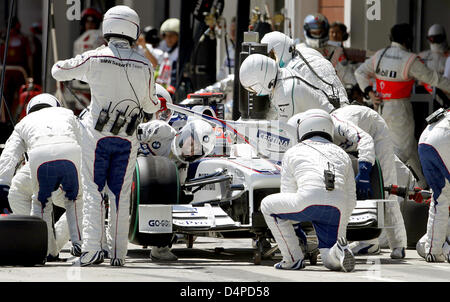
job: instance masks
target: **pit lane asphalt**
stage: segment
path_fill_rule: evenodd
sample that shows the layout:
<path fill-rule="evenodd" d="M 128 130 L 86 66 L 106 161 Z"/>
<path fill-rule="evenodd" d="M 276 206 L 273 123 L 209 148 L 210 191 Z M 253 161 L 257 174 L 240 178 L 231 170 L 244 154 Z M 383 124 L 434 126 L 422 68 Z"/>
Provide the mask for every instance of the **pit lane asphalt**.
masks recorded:
<path fill-rule="evenodd" d="M 200 237 L 195 241 L 193 249 L 188 249 L 185 244 L 177 244 L 173 245 L 173 251 L 179 258 L 178 262 L 168 263 L 156 263 L 149 260 L 150 250 L 130 244 L 125 266 L 120 268 L 111 267 L 108 260 L 99 265 L 80 268 L 70 265 L 75 259 L 69 253 L 67 244 L 59 256 L 68 262 L 48 263 L 43 266 L 27 267 L 0 267 L 0 282 L 155 282 L 304 282 L 415 282 L 450 282 L 450 263 L 427 263 L 413 250 L 406 250 L 406 259 L 400 260 L 390 260 L 390 251 L 386 249 L 378 255 L 357 257 L 355 271 L 351 273 L 335 272 L 330 271 L 323 266 L 320 260 L 315 267 L 307 263 L 306 269 L 299 271 L 274 270 L 273 265 L 277 260 L 263 260 L 262 265 L 254 265 L 251 239 L 224 239 Z M 274 257 L 279 258 L 279 254 Z"/>

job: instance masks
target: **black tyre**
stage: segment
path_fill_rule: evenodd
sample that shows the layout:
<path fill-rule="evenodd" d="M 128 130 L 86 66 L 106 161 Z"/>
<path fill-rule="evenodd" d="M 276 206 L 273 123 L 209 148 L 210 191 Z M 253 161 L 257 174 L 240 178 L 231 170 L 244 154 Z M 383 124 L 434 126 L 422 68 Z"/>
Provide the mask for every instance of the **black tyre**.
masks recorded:
<path fill-rule="evenodd" d="M 32 266 L 38 264 L 44 264 L 46 259 L 47 253 L 48 238 L 47 235 L 47 225 L 43 220 L 37 217 L 16 215 L 0 216 L 0 265 L 9 265 Z"/>
<path fill-rule="evenodd" d="M 383 229 L 378 228 L 376 222 L 371 226 L 371 225 L 364 228 L 359 228 L 355 229 L 351 228 L 347 228 L 346 238 L 350 241 L 358 241 L 369 240 L 374 239 L 379 237 Z M 370 199 L 385 199 L 384 185 L 381 167 L 377 159 L 371 171 L 370 180 L 372 188 L 373 195 Z M 356 161 L 356 165 L 355 176 L 358 170 L 358 166 L 357 159 L 353 159 L 354 169 Z"/>
<path fill-rule="evenodd" d="M 162 247 L 171 245 L 173 234 L 148 234 L 139 232 L 139 216 L 138 212 L 139 204 L 179 204 L 179 197 L 180 187 L 177 167 L 174 163 L 165 157 L 153 156 L 147 157 L 138 157 L 135 172 L 133 179 L 131 198 L 129 240 L 133 244 L 145 246 L 155 246 Z"/>

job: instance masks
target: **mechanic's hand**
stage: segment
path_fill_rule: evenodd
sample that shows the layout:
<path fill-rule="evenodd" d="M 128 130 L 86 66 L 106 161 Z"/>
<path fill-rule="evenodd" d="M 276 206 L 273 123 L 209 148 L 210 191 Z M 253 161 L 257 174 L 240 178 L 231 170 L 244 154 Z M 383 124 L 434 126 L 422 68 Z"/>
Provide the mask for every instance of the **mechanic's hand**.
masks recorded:
<path fill-rule="evenodd" d="M 0 185 L 0 214 L 5 214 L 12 213 L 12 211 L 10 207 L 8 199 L 9 189 L 10 187 L 6 185 Z"/>
<path fill-rule="evenodd" d="M 162 112 L 167 110 L 168 109 L 167 106 L 167 102 L 165 98 L 159 98 L 160 102 L 160 110 L 157 112 Z"/>
<path fill-rule="evenodd" d="M 431 198 L 425 199 L 422 193 L 423 189 L 419 187 L 414 187 L 414 194 L 409 194 L 408 197 L 410 200 L 414 200 L 417 203 L 423 203 L 428 204 L 431 202 Z"/>
<path fill-rule="evenodd" d="M 373 194 L 370 182 L 370 173 L 372 168 L 372 164 L 371 163 L 362 161 L 363 162 L 359 162 L 359 172 L 355 179 L 356 185 L 357 200 L 363 200 L 368 198 L 372 196 Z"/>
<path fill-rule="evenodd" d="M 370 91 L 368 94 L 374 106 L 374 110 L 377 111 L 380 105 L 383 101 L 380 97 L 379 99 L 378 93 L 374 91 Z"/>

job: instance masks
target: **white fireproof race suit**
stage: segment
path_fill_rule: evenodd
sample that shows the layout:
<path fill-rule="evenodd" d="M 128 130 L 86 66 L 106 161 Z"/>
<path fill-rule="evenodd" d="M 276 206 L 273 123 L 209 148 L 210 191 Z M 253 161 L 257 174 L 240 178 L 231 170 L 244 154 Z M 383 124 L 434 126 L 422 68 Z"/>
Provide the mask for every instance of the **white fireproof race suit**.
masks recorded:
<path fill-rule="evenodd" d="M 313 88 L 303 81 L 303 78 L 294 70 L 290 68 L 279 68 L 277 76 L 277 81 L 274 89 L 270 97 L 272 103 L 277 111 L 278 119 L 283 122 L 287 122 L 288 119 L 298 113 L 306 111 L 310 109 L 321 109 L 329 113 L 334 110 L 334 106 L 329 101 L 326 95 L 320 90 Z"/>
<path fill-rule="evenodd" d="M 102 252 L 103 216 L 104 192 L 109 196 L 110 204 L 109 221 L 108 225 L 111 236 L 110 240 L 111 264 L 117 261 L 123 264 L 127 252 L 129 216 L 130 193 L 133 173 L 135 168 L 138 144 L 135 130 L 130 136 L 126 131 L 134 114 L 140 114 L 142 110 L 148 113 L 154 113 L 160 109 L 160 103 L 155 94 L 155 89 L 153 69 L 149 61 L 132 49 L 128 41 L 116 38 L 111 38 L 108 46 L 104 46 L 71 59 L 57 62 L 52 69 L 52 74 L 55 79 L 62 81 L 77 79 L 88 83 L 91 89 L 91 103 L 85 113 L 80 116 L 83 129 L 82 153 L 83 161 L 83 198 L 84 202 L 83 215 L 83 253 L 98 253 Z M 127 119 L 125 123 L 115 134 L 111 132 L 121 112 Z M 108 112 L 110 119 L 101 127 L 96 127 L 101 130 L 95 130 L 101 111 Z"/>
<path fill-rule="evenodd" d="M 29 114 L 18 123 L 6 144 L 0 159 L 0 183 L 10 185 L 17 165 L 22 158 L 24 152 L 28 152 L 31 182 L 32 196 L 31 215 L 41 217 L 47 224 L 48 238 L 54 238 L 52 218 L 52 206 L 49 200 L 52 194 L 60 185 L 65 193 L 64 206 L 66 210 L 72 244 L 81 244 L 81 213 L 82 205 L 79 199 L 81 194 L 80 175 L 81 156 L 79 123 L 72 111 L 59 107 L 45 108 Z M 55 252 L 54 240 L 49 239 L 48 254 Z"/>
<path fill-rule="evenodd" d="M 426 127 L 422 133 L 419 142 L 419 153 L 425 177 L 433 192 L 432 199 L 430 206 L 427 227 L 425 250 L 425 254 L 439 258 L 443 251 L 443 246 L 446 240 L 449 220 L 450 192 L 450 114 L 448 110 L 442 119 Z"/>
<path fill-rule="evenodd" d="M 324 265 L 328 268 L 334 270 L 339 270 L 339 259 L 335 256 L 336 242 L 339 237 L 345 237 L 347 225 L 351 214 L 356 204 L 356 199 L 354 174 L 350 158 L 341 148 L 323 138 L 317 136 L 300 143 L 287 151 L 283 160 L 281 175 L 281 193 L 269 195 L 261 202 L 261 210 L 282 254 L 284 262 L 294 262 L 304 257 L 300 248 L 298 238 L 294 230 L 293 222 L 309 221 L 313 223 L 319 242 L 319 248 Z M 327 190 L 324 181 L 324 172 L 327 168 L 335 172 L 335 188 L 331 191 Z"/>
<path fill-rule="evenodd" d="M 374 165 L 376 155 L 374 141 L 372 137 L 366 132 L 351 121 L 350 120 L 342 119 L 335 115 L 331 114 L 332 119 L 334 126 L 334 135 L 333 142 L 347 152 L 358 152 L 358 162 L 366 162 Z M 295 114 L 288 122 L 291 126 L 296 127 L 297 122 L 301 114 Z"/>
<path fill-rule="evenodd" d="M 390 136 L 390 132 L 383 118 L 375 111 L 366 106 L 350 105 L 338 109 L 332 112 L 330 116 L 343 120 L 350 121 L 369 134 L 373 139 L 375 147 L 375 154 L 380 163 L 383 175 L 384 185 L 398 184 L 393 144 Z M 402 215 L 400 210 L 400 206 L 398 202 L 389 202 L 385 204 L 385 225 L 394 227 L 392 228 L 386 228 L 387 238 L 391 249 L 402 247 L 406 247 L 407 244 L 406 231 Z M 398 199 L 395 195 L 390 195 L 388 199 L 397 201 Z"/>
<path fill-rule="evenodd" d="M 320 52 L 312 48 L 301 46 L 304 44 L 300 44 L 296 46 L 297 55 L 287 64 L 287 67 L 296 70 L 301 77 L 325 91 L 330 96 L 336 95 L 340 100 L 341 105 L 349 104 L 349 102 L 346 90 L 337 74 L 335 69 L 330 61 L 324 58 Z M 314 73 L 315 72 L 321 78 L 318 78 Z M 314 71 L 313 73 L 311 69 L 308 64 L 311 66 Z M 305 59 L 308 63 L 306 65 Z"/>
<path fill-rule="evenodd" d="M 410 53 L 403 46 L 393 41 L 389 47 L 378 51 L 375 55 L 368 59 L 354 72 L 359 85 L 363 91 L 366 91 L 367 87 L 371 86 L 371 79 L 376 79 L 376 90 L 383 102 L 379 109 L 381 115 L 386 122 L 390 130 L 395 153 L 403 162 L 410 164 L 413 169 L 419 176 L 420 185 L 424 186 L 423 178 L 417 152 L 417 143 L 414 134 L 415 127 L 412 106 L 410 99 L 414 78 L 442 89 L 447 92 L 450 91 L 450 80 L 446 79 L 439 75 L 437 71 L 433 71 L 425 66 L 416 54 Z"/>
<path fill-rule="evenodd" d="M 30 215 L 31 210 L 33 190 L 31 176 L 31 172 L 29 162 L 26 162 L 16 173 L 13 178 L 11 184 L 8 197 L 9 202 L 14 215 Z M 54 236 L 48 237 L 49 243 L 49 255 L 56 257 L 60 251 L 69 240 L 70 236 L 66 214 L 65 212 L 54 225 Z M 65 208 L 64 199 L 64 192 L 60 189 L 59 189 L 53 193 L 51 198 L 53 204 L 63 208 Z M 82 200 L 79 200 L 80 204 L 77 208 L 79 211 L 80 227 L 81 225 L 81 221 L 82 209 L 81 204 Z M 52 203 L 46 206 L 52 207 Z"/>

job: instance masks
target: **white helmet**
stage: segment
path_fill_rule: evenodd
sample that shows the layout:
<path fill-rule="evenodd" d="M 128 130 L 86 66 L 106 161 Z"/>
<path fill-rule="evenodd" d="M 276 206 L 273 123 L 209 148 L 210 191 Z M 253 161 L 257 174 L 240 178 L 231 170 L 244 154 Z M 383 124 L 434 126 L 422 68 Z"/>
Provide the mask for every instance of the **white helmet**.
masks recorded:
<path fill-rule="evenodd" d="M 160 29 L 161 34 L 163 34 L 167 32 L 174 32 L 178 34 L 179 34 L 180 30 L 180 20 L 176 18 L 170 18 L 163 22 Z"/>
<path fill-rule="evenodd" d="M 148 145 L 150 150 L 153 155 L 162 156 L 169 156 L 172 141 L 176 134 L 176 130 L 169 125 L 168 123 L 161 120 L 154 120 L 149 122 L 138 125 L 138 138 L 140 142 Z"/>
<path fill-rule="evenodd" d="M 295 115 L 288 120 L 288 124 L 292 126 L 297 128 L 298 132 L 298 140 L 302 141 L 313 136 L 315 134 L 326 134 L 332 142 L 334 135 L 334 124 L 331 115 L 325 111 L 321 109 L 311 109 L 304 112 Z"/>
<path fill-rule="evenodd" d="M 276 31 L 265 34 L 267 35 L 262 38 L 261 43 L 268 44 L 268 48 L 267 46 L 268 53 L 273 50 L 277 58 L 280 67 L 286 66 L 292 58 L 295 45 L 294 41 L 288 36 L 283 33 Z"/>
<path fill-rule="evenodd" d="M 57 99 L 57 98 L 52 95 L 47 93 L 43 93 L 36 96 L 31 99 L 27 105 L 26 112 L 27 116 L 30 113 L 34 112 L 46 107 L 61 107 L 60 103 Z"/>
<path fill-rule="evenodd" d="M 258 95 L 258 96 L 269 95 L 274 87 L 278 71 L 278 66 L 274 60 L 264 55 L 258 54 L 252 54 L 245 59 L 240 67 L 240 71 L 239 75 L 242 86 L 247 90 Z"/>
<path fill-rule="evenodd" d="M 184 163 L 188 163 L 193 162 L 210 154 L 214 149 L 216 141 L 215 131 L 210 124 L 202 120 L 194 120 L 187 123 L 176 136 L 172 144 L 172 151 L 178 160 Z"/>
<path fill-rule="evenodd" d="M 140 34 L 140 20 L 138 14 L 132 9 L 127 6 L 122 5 L 118 5 L 111 8 L 105 13 L 102 28 L 103 32 L 103 36 L 106 38 L 114 36 L 119 37 L 124 37 L 133 41 L 137 40 Z"/>
<path fill-rule="evenodd" d="M 170 93 L 161 85 L 157 83 L 155 83 L 156 90 L 155 92 L 158 98 L 159 99 L 163 99 L 168 103 L 173 104 L 173 102 Z M 172 110 L 168 108 L 167 110 L 158 113 L 157 119 L 168 122 L 171 118 L 173 114 Z"/>

